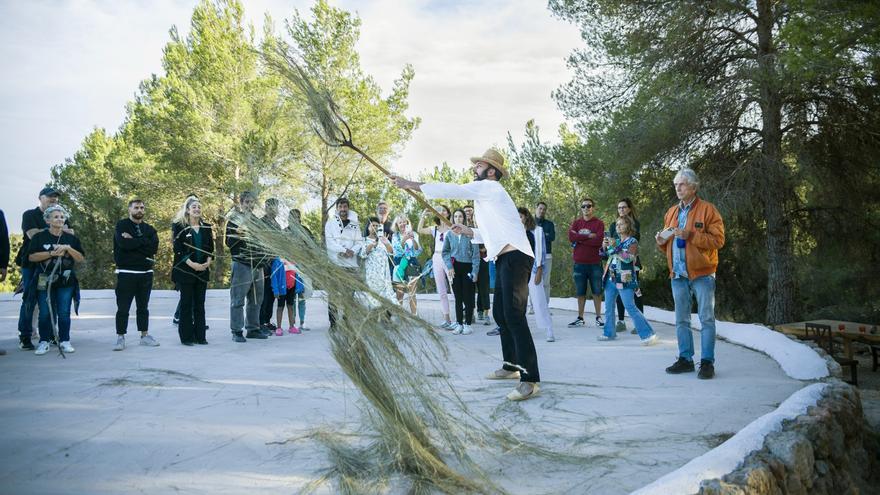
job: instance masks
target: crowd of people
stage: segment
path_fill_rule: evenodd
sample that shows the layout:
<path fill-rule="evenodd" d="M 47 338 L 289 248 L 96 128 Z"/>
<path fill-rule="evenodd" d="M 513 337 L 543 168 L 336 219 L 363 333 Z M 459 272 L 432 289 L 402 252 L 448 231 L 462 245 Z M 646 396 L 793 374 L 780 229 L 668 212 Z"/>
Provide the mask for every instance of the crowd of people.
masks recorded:
<path fill-rule="evenodd" d="M 534 216 L 529 208 L 515 205 L 499 181 L 507 175 L 502 155 L 493 150 L 472 159 L 474 180 L 466 184 L 425 184 L 393 177 L 396 186 L 421 191 L 428 199 L 449 199 L 469 202 L 461 209 L 439 205 L 433 215 L 423 210 L 415 229 L 406 214 L 392 217 L 388 203 L 379 201 L 373 214 L 362 223 L 346 198 L 339 198 L 323 232 L 327 256 L 340 268 L 365 281 L 373 293 L 418 314 L 416 282 L 433 272 L 442 316 L 436 327 L 457 335 L 471 335 L 477 323 L 498 325 L 487 334 L 501 336 L 503 364 L 489 379 L 520 379 L 520 384 L 508 397 L 512 400 L 525 400 L 538 394 L 539 373 L 535 348 L 526 318 L 527 308 L 548 342 L 556 341 L 549 306 L 556 225 L 547 218 L 547 203 L 537 202 Z M 640 225 L 631 199 L 623 198 L 617 203 L 617 215 L 608 227 L 595 214 L 597 203 L 589 197 L 580 201 L 581 215 L 571 223 L 567 236 L 572 248 L 577 317 L 567 327 L 583 327 L 588 288 L 593 303 L 600 341 L 611 341 L 627 330 L 624 315 L 629 314 L 642 345 L 656 344 L 658 338 L 645 316 L 640 285 Z M 77 311 L 80 297 L 76 266 L 87 254 L 71 225 L 58 191 L 48 186 L 39 192 L 39 206 L 22 214 L 23 243 L 15 260 L 21 271 L 22 302 L 18 322 L 20 348 L 44 355 L 54 343 L 65 353 L 75 352 L 70 340 L 71 310 Z M 664 215 L 664 228 L 655 234 L 655 246 L 666 254 L 675 308 L 679 356 L 667 373 L 694 372 L 694 346 L 690 326 L 691 296 L 696 296 L 701 327 L 700 379 L 714 377 L 714 288 L 719 249 L 724 245 L 724 224 L 715 206 L 697 197 L 699 182 L 693 170 L 683 169 L 675 176 L 674 185 L 679 201 Z M 232 340 L 237 343 L 283 335 L 285 307 L 290 335 L 308 331 L 305 318 L 314 283 L 299 270 L 296 261 L 269 254 L 248 237 L 248 228 L 237 220 L 253 214 L 258 199 L 253 192 L 242 192 L 222 236 L 232 261 L 229 301 Z M 205 300 L 219 234 L 203 217 L 199 197 L 187 196 L 171 227 L 173 258 L 172 280 L 180 298 L 174 318 L 181 345 L 207 345 Z M 160 246 L 157 230 L 145 221 L 146 203 L 139 198 L 128 203 L 128 216 L 117 223 L 113 240 L 116 278 L 116 351 L 125 350 L 130 308 L 134 301 L 140 346 L 157 347 L 159 343 L 149 332 L 149 306 L 155 258 Z M 0 211 L 0 282 L 6 278 L 10 255 L 5 217 Z M 264 202 L 263 226 L 280 231 L 278 199 L 270 198 Z M 299 210 L 290 209 L 286 229 L 302 228 Z M 327 302 L 331 331 L 340 316 L 336 301 Z M 33 314 L 39 308 L 37 346 L 32 343 Z M 431 253 L 425 267 L 420 260 L 428 236 Z M 490 305 L 489 294 L 494 285 L 494 300 Z"/>

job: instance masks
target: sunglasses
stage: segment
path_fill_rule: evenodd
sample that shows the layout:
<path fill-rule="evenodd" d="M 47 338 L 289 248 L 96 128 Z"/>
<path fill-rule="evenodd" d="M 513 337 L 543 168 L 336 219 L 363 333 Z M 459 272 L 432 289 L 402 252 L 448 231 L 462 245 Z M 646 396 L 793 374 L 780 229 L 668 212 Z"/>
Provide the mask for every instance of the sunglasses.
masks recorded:
<path fill-rule="evenodd" d="M 593 205 L 591 204 L 582 204 L 581 207 L 583 209 L 588 209 L 593 208 Z"/>

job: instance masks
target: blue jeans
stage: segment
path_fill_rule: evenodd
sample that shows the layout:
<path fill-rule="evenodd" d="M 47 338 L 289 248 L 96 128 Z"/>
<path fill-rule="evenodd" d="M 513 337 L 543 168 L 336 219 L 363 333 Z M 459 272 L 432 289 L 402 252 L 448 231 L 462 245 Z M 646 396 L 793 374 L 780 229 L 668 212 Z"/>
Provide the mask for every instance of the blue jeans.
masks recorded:
<path fill-rule="evenodd" d="M 641 339 L 646 339 L 655 333 L 641 311 L 635 305 L 633 289 L 618 289 L 615 283 L 610 280 L 606 279 L 605 284 L 605 316 L 604 335 L 612 339 L 616 338 L 615 321 L 616 299 L 618 295 L 623 303 L 624 307 L 634 322 L 637 333 Z"/>
<path fill-rule="evenodd" d="M 52 312 L 58 327 L 58 336 L 59 342 L 70 341 L 70 332 L 71 322 L 70 313 L 74 287 L 51 288 Z M 40 310 L 39 319 L 39 327 L 40 341 L 51 341 L 54 337 L 52 322 L 50 318 L 48 295 L 48 291 L 42 290 L 37 293 L 38 302 Z"/>
<path fill-rule="evenodd" d="M 23 300 L 21 305 L 18 323 L 19 337 L 30 338 L 33 332 L 32 324 L 33 314 L 33 307 L 29 308 L 24 300 Z M 21 267 L 21 278 L 23 287 L 27 288 L 34 274 L 34 268 Z"/>
<path fill-rule="evenodd" d="M 691 280 L 687 278 L 679 277 L 672 279 L 671 284 L 675 307 L 676 325 L 676 330 L 680 357 L 693 361 L 694 351 L 693 337 L 690 326 L 691 320 L 691 308 L 692 294 L 696 296 L 699 318 L 701 325 L 701 359 L 714 363 L 714 351 L 716 330 L 714 310 L 715 275 L 707 275 Z"/>

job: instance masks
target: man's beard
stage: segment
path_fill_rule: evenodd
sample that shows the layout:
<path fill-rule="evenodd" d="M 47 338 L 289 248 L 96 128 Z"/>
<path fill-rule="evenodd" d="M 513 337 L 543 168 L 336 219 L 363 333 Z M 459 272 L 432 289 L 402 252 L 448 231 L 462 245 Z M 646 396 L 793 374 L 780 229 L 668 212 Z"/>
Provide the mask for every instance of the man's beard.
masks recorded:
<path fill-rule="evenodd" d="M 141 220 L 144 216 L 144 214 L 142 213 L 134 213 L 133 215 L 132 213 L 132 218 L 139 220 Z"/>
<path fill-rule="evenodd" d="M 481 175 L 476 172 L 474 172 L 474 181 L 479 181 L 487 179 L 488 171 L 488 169 L 484 169 Z"/>

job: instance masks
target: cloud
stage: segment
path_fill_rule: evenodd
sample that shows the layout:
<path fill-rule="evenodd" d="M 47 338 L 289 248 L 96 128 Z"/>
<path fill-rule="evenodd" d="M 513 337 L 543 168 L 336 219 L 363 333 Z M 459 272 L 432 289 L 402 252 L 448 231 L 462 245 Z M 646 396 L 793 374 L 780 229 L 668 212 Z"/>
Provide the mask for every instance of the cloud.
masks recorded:
<path fill-rule="evenodd" d="M 401 154 L 399 169 L 411 172 L 447 161 L 454 165 L 466 166 L 468 157 L 481 153 L 489 146 L 506 144 L 506 134 L 520 135 L 526 121 L 533 118 L 544 128 L 555 130 L 564 119 L 550 96 L 554 89 L 570 78 L 565 64 L 567 55 L 581 42 L 576 28 L 552 17 L 543 3 L 532 0 L 449 2 L 379 0 L 356 8 L 363 21 L 360 51 L 364 68 L 375 76 L 383 87 L 390 87 L 391 78 L 407 62 L 414 66 L 416 75 L 411 88 L 410 107 L 412 114 L 422 117 L 422 124 Z"/>
<path fill-rule="evenodd" d="M 362 20 L 360 51 L 363 68 L 388 92 L 406 62 L 414 66 L 416 75 L 411 88 L 410 115 L 422 117 L 422 125 L 404 147 L 394 169 L 410 173 L 445 162 L 466 167 L 467 158 L 493 145 L 505 146 L 507 131 L 519 137 L 526 121 L 533 118 L 548 132 L 546 138 L 551 138 L 563 118 L 549 94 L 570 78 L 564 59 L 581 42 L 576 28 L 551 16 L 544 3 L 533 0 L 436 1 L 422 0 L 339 0 L 332 4 L 358 13 Z M 1 205 L 11 219 L 34 204 L 35 191 L 48 180 L 50 167 L 73 155 L 86 135 L 96 126 L 114 130 L 123 122 L 125 104 L 133 98 L 140 81 L 161 70 L 161 56 L 172 24 L 186 34 L 195 1 L 166 0 L 123 2 L 93 0 L 0 2 L 0 69 L 5 76 L 0 82 L 0 172 L 7 177 L 14 174 L 20 182 Z M 311 0 L 249 0 L 244 2 L 247 17 L 260 35 L 264 13 L 268 11 L 278 25 L 297 8 L 307 17 Z"/>

